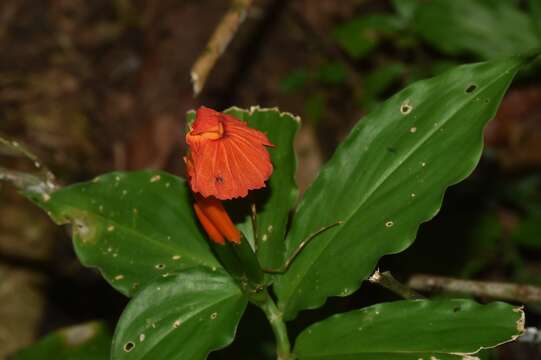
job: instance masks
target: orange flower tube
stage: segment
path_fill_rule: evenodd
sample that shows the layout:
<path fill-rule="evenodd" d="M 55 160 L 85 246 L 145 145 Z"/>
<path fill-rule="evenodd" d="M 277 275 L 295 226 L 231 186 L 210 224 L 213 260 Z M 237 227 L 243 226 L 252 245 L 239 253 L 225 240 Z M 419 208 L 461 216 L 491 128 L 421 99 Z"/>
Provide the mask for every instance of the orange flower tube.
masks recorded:
<path fill-rule="evenodd" d="M 231 242 L 238 244 L 240 242 L 241 236 L 240 232 L 236 227 L 228 215 L 221 202 L 217 199 L 213 197 L 206 198 L 196 193 L 194 207 L 197 217 L 210 238 L 215 242 L 220 244 L 224 244 L 224 238 Z"/>
<path fill-rule="evenodd" d="M 214 225 L 211 220 L 207 217 L 202 209 L 202 206 L 196 202 L 195 202 L 193 206 L 197 217 L 210 239 L 216 243 L 223 245 L 225 244 L 225 240 L 220 232 Z"/>

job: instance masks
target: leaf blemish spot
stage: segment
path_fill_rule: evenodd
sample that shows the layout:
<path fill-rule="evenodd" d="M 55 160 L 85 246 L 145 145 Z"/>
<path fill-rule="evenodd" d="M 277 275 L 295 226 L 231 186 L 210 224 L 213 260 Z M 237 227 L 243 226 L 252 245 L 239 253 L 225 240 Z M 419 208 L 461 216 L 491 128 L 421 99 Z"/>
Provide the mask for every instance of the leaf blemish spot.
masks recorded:
<path fill-rule="evenodd" d="M 130 341 L 125 344 L 123 348 L 125 352 L 129 352 L 133 350 L 135 348 L 135 344 L 134 343 Z"/>
<path fill-rule="evenodd" d="M 159 181 L 161 179 L 160 175 L 157 175 L 153 176 L 150 180 L 151 184 L 152 183 Z"/>
<path fill-rule="evenodd" d="M 120 274 L 118 275 L 117 275 L 113 278 L 118 281 L 124 279 L 124 275 Z"/>
<path fill-rule="evenodd" d="M 181 256 L 179 255 L 174 255 L 173 257 L 172 255 L 172 259 L 176 261 L 176 260 L 180 260 L 181 258 Z"/>
<path fill-rule="evenodd" d="M 179 327 L 180 327 L 181 323 L 182 322 L 178 319 L 179 320 L 175 320 L 173 324 L 173 328 L 175 328 L 175 329 Z"/>
<path fill-rule="evenodd" d="M 412 127 L 409 129 L 410 133 L 414 133 L 418 130 L 417 129 L 416 127 Z"/>
<path fill-rule="evenodd" d="M 139 335 L 139 341 L 142 342 L 145 340 L 145 334 L 143 333 Z"/>
<path fill-rule="evenodd" d="M 110 232 L 114 231 L 115 228 L 114 225 L 109 225 L 107 229 L 108 232 Z"/>
<path fill-rule="evenodd" d="M 392 221 L 388 221 L 385 223 L 385 227 L 389 228 L 393 226 L 394 226 L 394 222 Z"/>
<path fill-rule="evenodd" d="M 410 100 L 408 99 L 402 103 L 400 107 L 400 111 L 402 115 L 408 115 L 413 109 L 412 105 L 410 104 Z"/>
<path fill-rule="evenodd" d="M 210 319 L 213 320 L 214 320 L 218 317 L 218 313 L 217 312 L 213 312 L 210 316 Z"/>
<path fill-rule="evenodd" d="M 411 196 L 413 198 L 417 195 L 415 193 L 411 193 L 410 197 Z"/>
<path fill-rule="evenodd" d="M 157 270 L 163 270 L 165 268 L 165 264 L 159 263 L 161 264 L 156 264 L 155 267 Z"/>

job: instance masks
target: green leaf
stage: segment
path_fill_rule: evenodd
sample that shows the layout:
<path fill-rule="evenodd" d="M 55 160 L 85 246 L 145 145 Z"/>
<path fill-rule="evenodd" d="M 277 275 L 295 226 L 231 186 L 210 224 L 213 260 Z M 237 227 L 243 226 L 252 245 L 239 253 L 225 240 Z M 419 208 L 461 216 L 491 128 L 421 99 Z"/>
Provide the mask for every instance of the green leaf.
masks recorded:
<path fill-rule="evenodd" d="M 90 322 L 84 324 L 73 326 L 56 331 L 48 335 L 38 342 L 20 351 L 13 356 L 12 360 L 47 360 L 51 359 L 58 360 L 103 360 L 109 358 L 111 343 L 111 336 L 108 330 L 104 324 L 99 322 Z"/>
<path fill-rule="evenodd" d="M 258 129 L 266 134 L 275 147 L 269 149 L 274 170 L 266 188 L 250 192 L 248 199 L 257 203 L 257 256 L 263 268 L 275 268 L 280 266 L 284 258 L 285 250 L 284 237 L 289 213 L 297 198 L 298 192 L 295 181 L 296 159 L 293 147 L 293 140 L 300 125 L 300 119 L 288 113 L 280 112 L 276 109 L 263 109 L 254 106 L 249 111 L 236 108 L 227 109 L 225 113 L 233 115 L 242 120 L 247 122 L 250 127 Z M 248 217 L 242 227 L 246 236 L 254 241 L 251 229 L 251 222 Z"/>
<path fill-rule="evenodd" d="M 347 76 L 347 71 L 345 67 L 342 63 L 338 62 L 330 62 L 322 65 L 317 69 L 316 73 L 316 77 L 317 81 L 324 85 L 338 86 L 343 84 L 346 80 Z"/>
<path fill-rule="evenodd" d="M 352 57 L 356 59 L 361 59 L 370 53 L 379 43 L 383 35 L 392 33 L 400 29 L 401 24 L 401 20 L 393 16 L 386 14 L 371 14 L 373 15 L 355 18 L 347 22 L 340 25 L 333 30 L 332 35 L 339 45 Z"/>
<path fill-rule="evenodd" d="M 305 102 L 304 109 L 304 117 L 313 124 L 317 126 L 326 111 L 327 105 L 327 99 L 324 93 L 315 93 L 309 96 L 308 96 Z"/>
<path fill-rule="evenodd" d="M 184 180 L 164 172 L 152 171 L 141 171 L 129 173 L 115 172 L 100 176 L 92 181 L 69 186 L 43 196 L 28 192 L 28 197 L 48 212 L 57 224 L 72 224 L 75 251 L 83 265 L 98 268 L 107 281 L 119 291 L 129 296 L 133 294 L 140 286 L 144 286 L 163 274 L 176 272 L 193 266 L 202 265 L 213 268 L 220 266 L 211 252 L 205 237 L 198 227 L 191 206 L 191 195 Z"/>
<path fill-rule="evenodd" d="M 403 76 L 406 71 L 405 65 L 401 63 L 387 63 L 389 64 L 384 64 L 367 73 L 364 79 L 362 96 L 360 99 L 363 108 L 371 110 L 381 102 L 380 96 L 394 83 L 398 81 L 401 76 Z"/>
<path fill-rule="evenodd" d="M 537 30 L 537 34 L 540 41 L 541 43 L 541 1 L 537 0 L 529 0 L 529 3 L 530 15 L 535 26 Z"/>
<path fill-rule="evenodd" d="M 337 360 L 351 359 L 360 360 L 368 360 L 467 359 L 474 359 L 466 355 L 477 353 L 481 348 L 492 347 L 516 339 L 524 330 L 524 312 L 520 309 L 504 303 L 493 303 L 486 305 L 481 305 L 469 300 L 454 299 L 434 301 L 426 300 L 409 300 L 380 304 L 342 314 L 336 315 L 313 325 L 304 330 L 297 339 L 294 352 L 300 359 Z"/>
<path fill-rule="evenodd" d="M 400 16 L 403 20 L 407 21 L 411 20 L 419 4 L 418 0 L 392 0 L 392 4 L 395 10 Z"/>
<path fill-rule="evenodd" d="M 280 80 L 279 86 L 281 90 L 285 93 L 291 93 L 302 90 L 306 86 L 310 79 L 310 74 L 307 69 L 303 68 L 299 68 L 292 71 L 288 73 L 285 77 Z"/>
<path fill-rule="evenodd" d="M 541 249 L 541 240 L 540 235 L 539 224 L 541 224 L 541 210 L 527 212 L 525 216 L 515 227 L 510 234 L 510 238 L 517 244 L 526 248 L 532 249 Z"/>
<path fill-rule="evenodd" d="M 112 360 L 144 360 L 166 359 L 170 360 L 181 359 L 205 359 L 209 352 L 226 346 L 232 342 L 239 321 L 245 309 L 247 302 L 240 290 L 229 275 L 219 270 L 214 271 L 204 268 L 193 268 L 174 276 L 161 279 L 144 289 L 128 304 L 117 325 L 112 346 Z"/>
<path fill-rule="evenodd" d="M 519 59 L 497 61 L 461 66 L 439 76 L 413 84 L 386 101 L 379 109 L 363 118 L 337 150 L 306 194 L 295 215 L 286 241 L 288 254 L 292 254 L 303 240 L 323 227 L 342 221 L 341 225 L 335 226 L 314 238 L 295 259 L 287 272 L 276 279 L 275 290 L 285 317 L 291 319 L 301 309 L 314 308 L 323 304 L 328 296 L 347 296 L 359 288 L 361 282 L 369 276 L 381 256 L 404 251 L 413 241 L 420 223 L 431 219 L 439 210 L 445 189 L 468 176 L 479 160 L 482 150 L 482 129 L 493 116 L 504 93 L 523 60 Z"/>
<path fill-rule="evenodd" d="M 534 22 L 527 14 L 518 9 L 512 1 L 476 0 L 433 0 L 419 5 L 412 21 L 418 34 L 433 46 L 441 51 L 453 55 L 468 53 L 475 54 L 484 59 L 524 54 L 541 47 L 540 39 L 537 35 Z"/>
<path fill-rule="evenodd" d="M 384 92 L 388 87 L 402 75 L 403 75 L 406 70 L 405 65 L 401 63 L 389 63 L 378 67 L 368 73 L 365 78 L 364 83 L 364 91 L 369 93 L 372 95 L 377 96 Z"/>

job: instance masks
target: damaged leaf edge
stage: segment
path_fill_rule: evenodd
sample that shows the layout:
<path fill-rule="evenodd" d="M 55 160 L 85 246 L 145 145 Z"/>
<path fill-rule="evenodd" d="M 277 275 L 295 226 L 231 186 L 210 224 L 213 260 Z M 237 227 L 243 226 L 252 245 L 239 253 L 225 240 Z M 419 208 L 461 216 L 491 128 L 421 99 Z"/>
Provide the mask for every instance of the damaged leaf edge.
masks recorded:
<path fill-rule="evenodd" d="M 512 336 L 507 340 L 502 341 L 494 345 L 490 346 L 483 346 L 479 347 L 476 351 L 463 353 L 462 352 L 458 353 L 448 353 L 452 355 L 462 356 L 462 360 L 479 360 L 479 358 L 471 356 L 476 354 L 483 350 L 495 348 L 502 345 L 506 343 L 512 342 L 519 338 L 520 336 L 524 334 L 525 328 L 525 314 L 523 305 L 518 307 L 515 307 L 511 310 L 516 313 L 520 313 L 520 315 L 516 322 L 516 329 L 518 334 Z"/>

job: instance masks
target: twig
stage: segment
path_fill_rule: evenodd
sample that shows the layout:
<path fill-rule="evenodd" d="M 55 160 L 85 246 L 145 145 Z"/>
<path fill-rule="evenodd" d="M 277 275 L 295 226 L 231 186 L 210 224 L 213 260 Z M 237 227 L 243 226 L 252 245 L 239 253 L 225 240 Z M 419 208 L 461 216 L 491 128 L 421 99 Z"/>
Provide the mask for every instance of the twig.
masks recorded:
<path fill-rule="evenodd" d="M 428 275 L 413 275 L 407 283 L 411 288 L 422 291 L 439 292 L 446 292 L 463 294 L 504 300 L 525 303 L 541 303 L 541 288 L 528 285 L 522 285 L 510 283 L 466 280 L 444 277 Z"/>
<path fill-rule="evenodd" d="M 6 149 L 8 153 L 11 153 L 17 156 L 25 157 L 30 160 L 33 164 L 35 168 L 39 170 L 40 174 L 47 186 L 50 190 L 54 190 L 56 186 L 55 181 L 55 177 L 51 171 L 41 163 L 37 156 L 30 151 L 26 146 L 14 140 L 10 141 L 0 136 L 0 148 Z M 7 180 L 13 182 L 16 186 L 21 183 L 14 181 L 13 174 L 19 174 L 15 176 L 20 178 L 23 173 L 19 173 L 15 171 L 10 171 L 6 169 L 2 169 L 3 176 L 1 180 Z"/>
<path fill-rule="evenodd" d="M 226 49 L 239 27 L 246 17 L 247 11 L 253 0 L 233 0 L 233 4 L 220 21 L 210 39 L 205 50 L 201 54 L 192 67 L 191 72 L 191 79 L 193 87 L 194 97 L 200 93 L 204 86 L 208 76 L 218 59 Z"/>
<path fill-rule="evenodd" d="M 371 276 L 368 280 L 372 283 L 377 284 L 388 289 L 398 295 L 406 299 L 416 299 L 423 298 L 423 296 L 413 290 L 412 289 L 396 280 L 389 271 L 383 272 L 383 273 L 376 270 Z"/>

